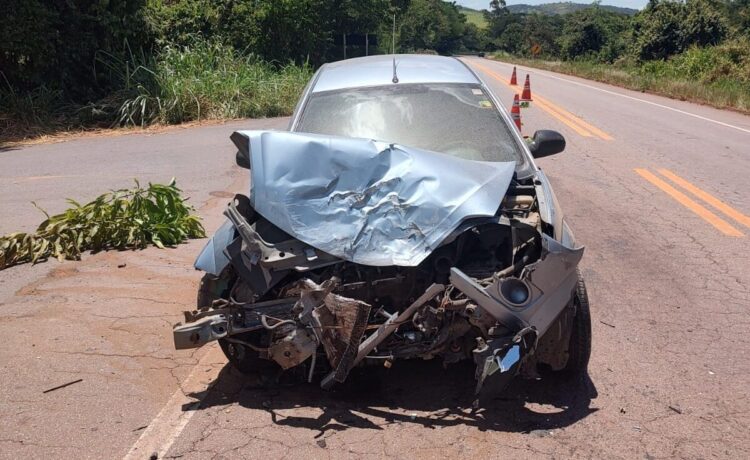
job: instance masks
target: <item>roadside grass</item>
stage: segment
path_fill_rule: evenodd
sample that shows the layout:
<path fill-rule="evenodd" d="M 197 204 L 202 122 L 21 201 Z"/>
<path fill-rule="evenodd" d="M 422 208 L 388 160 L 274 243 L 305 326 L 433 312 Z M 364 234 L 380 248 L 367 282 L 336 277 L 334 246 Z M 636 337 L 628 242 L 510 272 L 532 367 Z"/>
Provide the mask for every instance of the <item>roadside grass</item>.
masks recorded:
<path fill-rule="evenodd" d="M 154 123 L 173 124 L 196 120 L 269 117 L 287 115 L 291 113 L 302 90 L 312 74 L 311 69 L 307 66 L 286 65 L 277 67 L 257 59 L 253 56 L 245 56 L 231 47 L 218 42 L 198 40 L 188 47 L 166 47 L 155 62 L 136 65 L 112 59 L 107 64 L 116 71 L 118 66 L 122 76 L 124 90 L 114 98 L 120 103 L 116 122 L 121 125 L 138 125 L 143 126 Z"/>
<path fill-rule="evenodd" d="M 62 101 L 61 92 L 50 89 L 44 86 L 39 87 L 28 93 L 22 93 L 13 89 L 4 79 L 0 79 L 0 147 L 5 139 L 21 139 L 26 137 L 33 136 L 37 133 L 47 131 L 43 127 L 58 126 L 64 123 L 65 115 L 69 110 Z"/>
<path fill-rule="evenodd" d="M 737 40 L 712 47 L 702 48 L 694 47 L 683 53 L 664 61 L 649 61 L 638 63 L 627 60 L 621 60 L 611 64 L 598 63 L 584 60 L 568 61 L 554 61 L 523 58 L 500 52 L 493 54 L 493 58 L 516 64 L 582 77 L 639 91 L 657 94 L 681 100 L 695 102 L 723 109 L 731 109 L 745 113 L 750 113 L 750 40 Z"/>
<path fill-rule="evenodd" d="M 103 71 L 110 72 L 117 83 L 116 89 L 102 99 L 86 104 L 75 104 L 64 101 L 61 92 L 44 86 L 27 93 L 18 92 L 0 78 L 0 146 L 7 143 L 65 131 L 107 127 L 146 126 L 156 124 L 170 125 L 193 121 L 283 116 L 291 114 L 298 98 L 312 74 L 312 69 L 306 65 L 276 65 L 262 61 L 251 55 L 245 55 L 230 46 L 218 42 L 196 39 L 191 45 L 183 47 L 167 46 L 155 57 L 142 53 L 132 53 L 125 59 L 102 53 L 97 57 L 97 64 Z"/>

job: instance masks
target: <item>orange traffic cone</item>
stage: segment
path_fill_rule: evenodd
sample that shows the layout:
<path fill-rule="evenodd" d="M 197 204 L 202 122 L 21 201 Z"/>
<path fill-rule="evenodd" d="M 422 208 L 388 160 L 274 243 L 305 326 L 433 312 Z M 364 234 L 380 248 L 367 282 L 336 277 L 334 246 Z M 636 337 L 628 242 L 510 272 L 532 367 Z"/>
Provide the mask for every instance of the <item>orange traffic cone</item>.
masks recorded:
<path fill-rule="evenodd" d="M 516 67 L 514 66 L 510 81 L 510 85 L 517 85 Z"/>
<path fill-rule="evenodd" d="M 531 102 L 532 100 L 531 92 L 530 87 L 530 82 L 529 75 L 527 74 L 524 86 L 521 97 L 521 101 L 524 102 Z"/>
<path fill-rule="evenodd" d="M 518 94 L 515 94 L 514 97 L 513 105 L 511 109 L 511 117 L 519 131 L 520 132 L 522 128 L 519 98 Z"/>

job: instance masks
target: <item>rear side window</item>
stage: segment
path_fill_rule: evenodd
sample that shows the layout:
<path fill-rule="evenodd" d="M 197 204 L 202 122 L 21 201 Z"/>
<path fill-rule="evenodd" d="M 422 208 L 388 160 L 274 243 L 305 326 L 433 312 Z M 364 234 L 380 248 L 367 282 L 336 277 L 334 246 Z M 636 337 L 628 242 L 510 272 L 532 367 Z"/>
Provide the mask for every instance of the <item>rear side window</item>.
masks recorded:
<path fill-rule="evenodd" d="M 311 94 L 296 130 L 311 133 L 372 139 L 440 152 L 467 159 L 483 161 L 512 161 L 523 163 L 523 157 L 509 127 L 499 113 L 488 95 L 477 85 L 437 84 L 408 84 L 348 89 Z"/>

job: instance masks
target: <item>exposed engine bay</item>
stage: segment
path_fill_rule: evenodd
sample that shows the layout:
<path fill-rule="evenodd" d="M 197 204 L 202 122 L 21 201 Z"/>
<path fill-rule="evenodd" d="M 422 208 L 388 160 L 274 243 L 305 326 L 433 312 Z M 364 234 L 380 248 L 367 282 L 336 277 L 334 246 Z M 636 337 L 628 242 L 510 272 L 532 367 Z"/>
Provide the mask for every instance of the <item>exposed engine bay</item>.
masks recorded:
<path fill-rule="evenodd" d="M 494 375 L 495 387 L 501 387 L 522 370 L 533 375 L 538 361 L 559 369 L 565 366 L 571 319 L 576 310 L 572 300 L 578 277 L 576 267 L 583 250 L 565 247 L 550 236 L 553 228 L 541 218 L 539 210 L 539 183 L 513 181 L 494 216 L 467 219 L 416 267 L 362 265 L 337 258 L 294 238 L 257 213 L 246 196 L 237 195 L 225 212 L 231 224 L 226 227 L 231 235 L 224 254 L 231 262 L 211 282 L 212 295 L 195 311 L 185 312 L 185 324 L 174 327 L 175 348 L 195 348 L 217 338 L 228 355 L 242 361 L 251 353 L 254 358 L 274 363 L 280 370 L 301 369 L 308 380 L 322 373 L 321 386 L 327 388 L 344 381 L 354 366 L 371 364 L 389 367 L 394 360 L 440 358 L 445 365 L 469 358 L 476 363 L 477 394 L 485 385 L 487 378 Z"/>

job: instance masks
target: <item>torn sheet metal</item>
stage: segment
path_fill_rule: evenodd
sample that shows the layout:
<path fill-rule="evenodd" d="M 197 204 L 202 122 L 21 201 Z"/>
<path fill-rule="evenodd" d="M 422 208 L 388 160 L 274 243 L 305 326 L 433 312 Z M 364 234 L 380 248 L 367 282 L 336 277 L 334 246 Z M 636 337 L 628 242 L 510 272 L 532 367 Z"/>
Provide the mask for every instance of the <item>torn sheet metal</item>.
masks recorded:
<path fill-rule="evenodd" d="M 234 239 L 235 229 L 231 221 L 226 220 L 222 225 L 214 234 L 203 249 L 197 258 L 194 264 L 195 268 L 211 274 L 215 276 L 219 276 L 222 270 L 229 264 L 230 260 L 224 252 L 224 250 L 231 242 Z"/>
<path fill-rule="evenodd" d="M 252 180 L 251 198 L 253 206 L 261 215 L 292 236 L 314 247 L 340 258 L 359 264 L 375 266 L 417 266 L 466 218 L 494 215 L 511 181 L 515 167 L 515 162 L 481 162 L 462 159 L 438 153 L 376 141 L 299 133 L 264 131 L 240 131 L 250 139 L 251 176 Z"/>
<path fill-rule="evenodd" d="M 489 286 L 483 287 L 456 267 L 451 268 L 450 282 L 493 316 L 501 323 L 512 329 L 520 329 L 532 325 L 540 336 L 544 334 L 567 305 L 578 281 L 577 267 L 583 255 L 584 247 L 568 248 L 547 235 L 541 235 L 544 254 L 540 260 L 526 266 L 521 279 L 527 282 L 531 292 L 528 301 L 520 309 L 503 296 L 501 288 L 502 280 L 496 280 Z"/>

